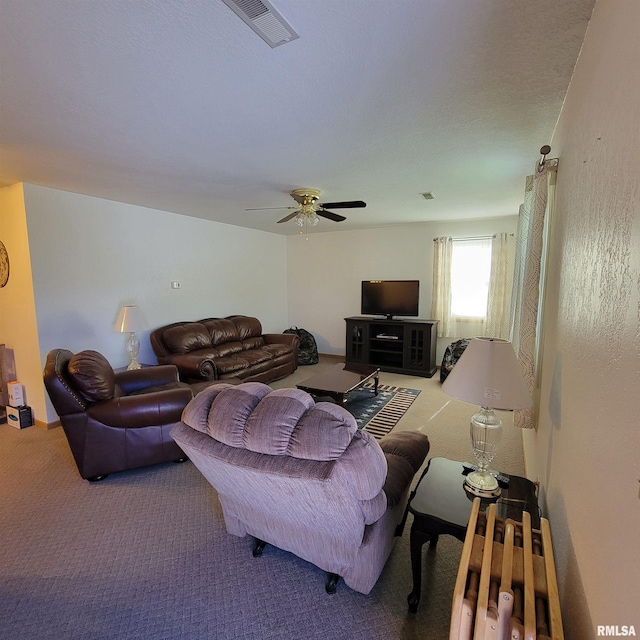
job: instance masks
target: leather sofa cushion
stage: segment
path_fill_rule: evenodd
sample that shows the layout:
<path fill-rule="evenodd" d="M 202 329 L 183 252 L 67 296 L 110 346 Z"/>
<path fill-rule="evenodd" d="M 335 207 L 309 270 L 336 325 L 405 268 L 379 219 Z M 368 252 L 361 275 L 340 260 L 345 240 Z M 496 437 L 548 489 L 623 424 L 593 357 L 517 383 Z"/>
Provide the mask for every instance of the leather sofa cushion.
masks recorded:
<path fill-rule="evenodd" d="M 261 349 L 254 349 L 250 350 L 247 350 L 237 355 L 245 360 L 252 366 L 261 363 L 266 362 L 272 359 L 272 355 L 268 352 Z"/>
<path fill-rule="evenodd" d="M 171 352 L 181 354 L 185 354 L 195 350 L 206 348 L 211 346 L 211 339 L 209 331 L 203 324 L 194 322 L 172 327 L 166 330 L 163 335 L 164 340 Z"/>
<path fill-rule="evenodd" d="M 85 350 L 74 355 L 70 358 L 67 367 L 68 373 L 76 387 L 89 402 L 96 402 L 113 398 L 115 391 L 115 375 L 111 366 L 104 356 L 97 351 Z"/>
<path fill-rule="evenodd" d="M 234 323 L 230 319 L 214 318 L 212 319 L 206 319 L 201 321 L 202 323 L 208 330 L 210 335 L 211 343 L 215 346 L 230 342 L 235 342 L 239 340 L 239 337 L 237 329 Z"/>
<path fill-rule="evenodd" d="M 248 361 L 239 356 L 231 355 L 215 359 L 215 365 L 218 375 L 225 375 L 238 372 L 249 367 Z"/>
<path fill-rule="evenodd" d="M 238 341 L 231 342 L 227 342 L 217 345 L 214 350 L 218 357 L 223 357 L 228 356 L 234 354 L 239 354 L 242 350 L 242 344 Z"/>
<path fill-rule="evenodd" d="M 265 344 L 264 338 L 261 336 L 257 336 L 259 337 L 254 337 L 241 340 L 243 350 L 257 349 L 261 349 Z"/>
<path fill-rule="evenodd" d="M 291 354 L 293 352 L 293 348 L 291 345 L 283 344 L 269 344 L 262 347 L 262 350 L 267 352 L 274 358 L 282 356 Z"/>
<path fill-rule="evenodd" d="M 231 319 L 236 327 L 239 339 L 244 340 L 248 338 L 257 337 L 262 335 L 262 326 L 259 320 L 255 317 L 241 316 L 231 316 Z"/>

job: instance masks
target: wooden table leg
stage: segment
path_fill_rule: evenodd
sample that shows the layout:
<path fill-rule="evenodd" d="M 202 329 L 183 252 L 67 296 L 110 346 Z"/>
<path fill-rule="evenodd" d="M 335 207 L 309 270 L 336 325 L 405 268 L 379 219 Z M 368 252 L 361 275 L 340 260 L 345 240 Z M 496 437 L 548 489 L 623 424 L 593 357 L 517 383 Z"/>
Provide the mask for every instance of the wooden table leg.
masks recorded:
<path fill-rule="evenodd" d="M 410 535 L 410 547 L 412 571 L 413 583 L 413 589 L 407 599 L 409 607 L 409 611 L 413 613 L 417 612 L 417 608 L 420 601 L 421 593 L 422 563 L 422 546 L 431 539 L 431 535 L 417 528 L 415 518 Z"/>

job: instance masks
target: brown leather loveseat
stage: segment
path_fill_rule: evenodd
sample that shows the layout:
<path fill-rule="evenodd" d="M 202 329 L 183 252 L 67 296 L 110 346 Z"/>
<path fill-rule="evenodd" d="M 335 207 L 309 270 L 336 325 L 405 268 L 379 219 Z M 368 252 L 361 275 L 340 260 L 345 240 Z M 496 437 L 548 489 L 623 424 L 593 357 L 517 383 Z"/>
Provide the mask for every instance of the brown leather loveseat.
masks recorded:
<path fill-rule="evenodd" d="M 223 318 L 208 318 L 193 322 L 177 322 L 156 329 L 150 333 L 151 344 L 159 364 L 173 364 L 178 368 L 181 380 L 240 380 L 244 382 L 268 382 L 285 376 L 295 371 L 298 365 L 299 338 L 292 334 L 263 334 L 261 322 L 255 317 L 236 315 Z"/>

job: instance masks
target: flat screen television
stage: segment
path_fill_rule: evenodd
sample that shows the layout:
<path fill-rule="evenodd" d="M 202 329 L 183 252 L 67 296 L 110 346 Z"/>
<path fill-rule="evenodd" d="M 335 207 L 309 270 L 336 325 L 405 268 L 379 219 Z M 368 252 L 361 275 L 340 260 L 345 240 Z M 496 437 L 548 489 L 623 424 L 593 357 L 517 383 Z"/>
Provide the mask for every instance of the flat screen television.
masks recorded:
<path fill-rule="evenodd" d="M 396 316 L 418 316 L 419 308 L 419 280 L 371 280 L 362 282 L 361 313 L 367 315 L 384 315 L 388 320 Z"/>

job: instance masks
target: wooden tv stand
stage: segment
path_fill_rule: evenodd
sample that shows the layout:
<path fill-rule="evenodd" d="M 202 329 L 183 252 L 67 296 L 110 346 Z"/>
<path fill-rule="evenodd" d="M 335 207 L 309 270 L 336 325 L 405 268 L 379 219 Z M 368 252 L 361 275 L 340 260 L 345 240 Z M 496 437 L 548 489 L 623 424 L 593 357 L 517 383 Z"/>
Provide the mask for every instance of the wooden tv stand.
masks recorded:
<path fill-rule="evenodd" d="M 370 316 L 346 317 L 346 351 L 345 358 L 347 364 L 362 364 L 378 367 L 383 371 L 428 377 L 432 377 L 436 371 L 437 321 L 420 319 L 410 320 L 392 320 Z"/>

